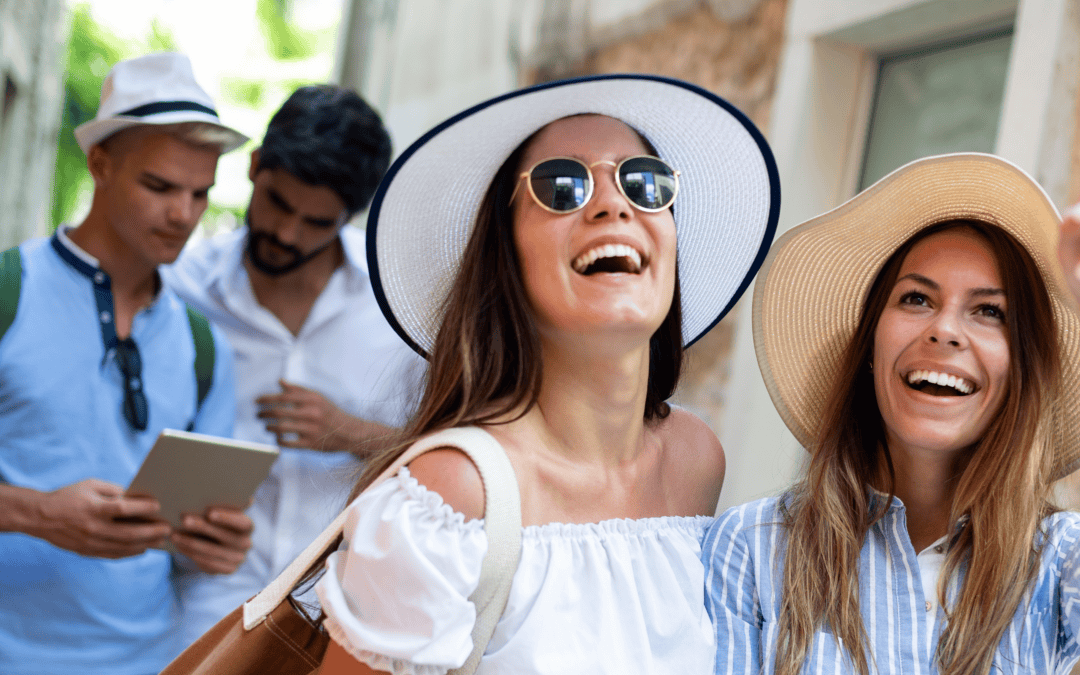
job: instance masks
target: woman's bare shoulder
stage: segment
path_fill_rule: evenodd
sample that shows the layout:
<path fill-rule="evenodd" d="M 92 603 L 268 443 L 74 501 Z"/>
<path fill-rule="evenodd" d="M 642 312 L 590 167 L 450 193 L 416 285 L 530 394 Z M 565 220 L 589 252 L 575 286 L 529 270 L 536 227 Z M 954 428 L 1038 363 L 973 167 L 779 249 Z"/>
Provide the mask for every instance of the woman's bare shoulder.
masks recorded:
<path fill-rule="evenodd" d="M 479 471 L 466 454 L 452 446 L 429 451 L 411 461 L 408 466 L 411 475 L 422 485 L 429 490 L 438 493 L 446 504 L 469 519 L 483 518 L 485 505 L 483 484 Z"/>
<path fill-rule="evenodd" d="M 692 487 L 709 514 L 713 513 L 723 483 L 726 467 L 725 452 L 715 432 L 701 419 L 687 410 L 673 406 L 670 414 L 659 426 L 665 450 L 665 461 L 680 484 Z"/>

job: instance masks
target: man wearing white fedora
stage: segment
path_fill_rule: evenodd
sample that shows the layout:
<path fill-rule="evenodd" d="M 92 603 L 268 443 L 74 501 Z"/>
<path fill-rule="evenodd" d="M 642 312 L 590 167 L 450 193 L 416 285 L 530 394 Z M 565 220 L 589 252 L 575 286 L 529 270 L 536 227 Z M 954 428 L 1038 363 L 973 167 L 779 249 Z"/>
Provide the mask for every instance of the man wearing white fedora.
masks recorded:
<path fill-rule="evenodd" d="M 296 90 L 272 117 L 261 146 L 252 152 L 249 174 L 253 186 L 245 227 L 190 246 L 175 264 L 162 269 L 164 282 L 223 329 L 238 357 L 236 435 L 240 439 L 280 444 L 282 452 L 248 511 L 255 523 L 253 547 L 240 569 L 230 576 L 187 575 L 181 583 L 184 642 L 190 642 L 269 583 L 344 507 L 361 459 L 382 447 L 390 428 L 402 425 L 410 409 L 411 392 L 418 390 L 424 362 L 395 334 L 381 313 L 369 280 L 363 231 L 345 224 L 368 204 L 390 162 L 391 140 L 377 113 L 353 91 L 332 85 L 311 85 Z"/>
<path fill-rule="evenodd" d="M 183 531 L 152 520 L 159 507 L 154 499 L 126 497 L 123 491 L 161 430 L 170 428 L 230 436 L 235 405 L 231 353 L 225 340 L 160 281 L 157 266 L 174 261 L 205 210 L 219 155 L 242 144 L 247 138 L 219 122 L 210 97 L 196 84 L 188 58 L 177 54 L 153 54 L 117 64 L 105 79 L 97 118 L 74 130 L 96 186 L 89 214 L 78 227 L 61 226 L 53 237 L 26 242 L 4 253 L 0 268 L 0 512 L 0 673 L 157 673 L 178 651 L 179 606 L 172 576 L 175 567 L 196 567 L 207 572 L 228 573 L 239 567 L 250 544 L 251 520 L 239 510 L 219 509 L 185 519 Z M 167 540 L 182 556 L 158 550 Z"/>

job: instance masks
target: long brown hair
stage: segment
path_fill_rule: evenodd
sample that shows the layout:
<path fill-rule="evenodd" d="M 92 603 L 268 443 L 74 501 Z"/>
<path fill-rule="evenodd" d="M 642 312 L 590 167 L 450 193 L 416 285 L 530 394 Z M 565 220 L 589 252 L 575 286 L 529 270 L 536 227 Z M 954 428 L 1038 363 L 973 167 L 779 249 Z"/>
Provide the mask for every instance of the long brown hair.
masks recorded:
<path fill-rule="evenodd" d="M 1050 298 L 1034 260 L 1014 238 L 997 227 L 976 222 L 952 221 L 923 229 L 899 247 L 883 266 L 869 292 L 858 325 L 842 357 L 804 478 L 783 497 L 781 509 L 787 537 L 776 661 L 778 675 L 795 675 L 806 658 L 815 632 L 826 624 L 847 651 L 857 672 L 869 675 L 866 648 L 868 639 L 860 611 L 858 566 L 860 551 L 871 526 L 884 515 L 895 494 L 895 478 L 868 363 L 877 326 L 905 258 L 916 243 L 932 234 L 958 227 L 970 228 L 986 241 L 994 253 L 1008 302 L 1007 329 L 1010 360 L 1006 397 L 982 438 L 971 448 L 969 461 L 958 480 L 949 521 L 953 537 L 936 592 L 948 619 L 935 653 L 942 675 L 980 675 L 989 672 L 995 649 L 1037 572 L 1038 549 L 1035 536 L 1041 520 L 1054 510 L 1049 500 L 1054 440 L 1048 436 L 1047 416 L 1060 385 L 1059 350 Z M 889 499 L 871 500 L 868 488 L 876 476 L 887 476 Z M 963 566 L 967 571 L 953 603 L 946 603 L 946 588 Z M 1008 499 L 990 498 L 986 495 L 1008 495 Z"/>

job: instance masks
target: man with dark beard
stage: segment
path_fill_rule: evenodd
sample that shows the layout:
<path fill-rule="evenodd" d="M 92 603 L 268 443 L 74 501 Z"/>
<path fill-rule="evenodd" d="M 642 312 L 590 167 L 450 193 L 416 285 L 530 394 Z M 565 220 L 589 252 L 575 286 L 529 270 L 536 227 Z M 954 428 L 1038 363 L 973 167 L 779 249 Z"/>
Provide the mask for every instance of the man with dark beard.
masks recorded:
<path fill-rule="evenodd" d="M 248 512 L 255 523 L 252 548 L 242 568 L 228 577 L 193 574 L 182 583 L 185 640 L 189 642 L 270 582 L 344 506 L 358 461 L 381 447 L 409 413 L 410 394 L 418 385 L 423 363 L 389 327 L 378 307 L 368 278 L 363 232 L 345 224 L 368 204 L 390 160 L 391 143 L 378 115 L 356 93 L 333 85 L 306 86 L 293 93 L 271 120 L 262 146 L 252 152 L 249 173 L 253 188 L 244 228 L 191 246 L 164 275 L 167 284 L 224 330 L 236 353 L 237 409 L 235 435 L 242 439 L 277 443 L 283 451 Z"/>

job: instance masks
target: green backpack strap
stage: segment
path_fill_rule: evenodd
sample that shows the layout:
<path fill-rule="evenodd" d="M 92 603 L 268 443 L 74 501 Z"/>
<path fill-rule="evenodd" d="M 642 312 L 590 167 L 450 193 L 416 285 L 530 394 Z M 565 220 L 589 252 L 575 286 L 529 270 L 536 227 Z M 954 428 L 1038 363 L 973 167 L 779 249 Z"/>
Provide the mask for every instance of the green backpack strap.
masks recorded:
<path fill-rule="evenodd" d="M 21 280 L 22 276 L 20 252 L 17 246 L 0 253 L 0 337 L 1 339 L 13 322 L 17 311 L 21 289 Z"/>
<path fill-rule="evenodd" d="M 197 409 L 201 407 L 212 385 L 215 359 L 215 347 L 210 325 L 206 317 L 189 305 L 186 306 L 196 354 L 194 364 L 194 368 L 197 386 Z"/>

